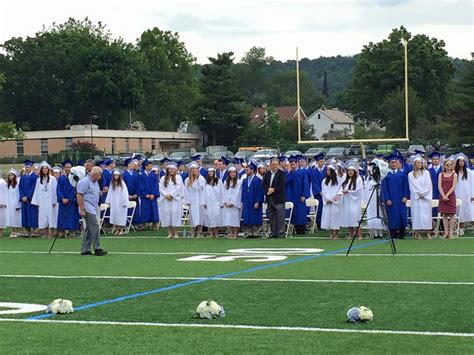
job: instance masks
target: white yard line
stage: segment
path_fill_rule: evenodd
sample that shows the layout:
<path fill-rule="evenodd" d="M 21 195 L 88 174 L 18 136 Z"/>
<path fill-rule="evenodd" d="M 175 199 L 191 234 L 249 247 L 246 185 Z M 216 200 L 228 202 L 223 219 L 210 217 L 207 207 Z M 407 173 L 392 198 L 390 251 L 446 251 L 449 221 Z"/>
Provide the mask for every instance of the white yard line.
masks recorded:
<path fill-rule="evenodd" d="M 316 279 L 297 279 L 275 278 L 214 278 L 210 277 L 210 280 L 223 281 L 257 282 L 304 283 L 353 283 L 376 284 L 403 284 L 426 285 L 474 285 L 474 282 L 464 281 L 421 281 L 399 280 L 350 280 Z M 51 279 L 114 279 L 137 280 L 193 280 L 206 279 L 206 277 L 184 277 L 162 276 L 119 276 L 113 275 L 109 276 L 105 275 L 18 275 L 0 274 L 0 278 L 28 278 Z"/>
<path fill-rule="evenodd" d="M 134 326 L 176 328 L 191 328 L 214 329 L 231 329 L 252 330 L 275 331 L 293 331 L 310 332 L 333 333 L 377 334 L 392 335 L 406 335 L 429 336 L 464 337 L 474 337 L 474 333 L 441 332 L 423 331 L 395 330 L 375 330 L 330 328 L 306 327 L 269 326 L 240 325 L 220 324 L 191 324 L 169 323 L 137 322 L 94 321 L 66 320 L 32 320 L 20 319 L 0 318 L 0 322 L 44 323 L 74 324 L 89 325 Z"/>
<path fill-rule="evenodd" d="M 131 251 L 110 251 L 109 254 L 126 255 L 238 255 L 256 255 L 253 253 L 240 253 L 218 252 L 192 251 L 172 252 L 153 252 Z M 474 257 L 474 253 L 471 254 L 467 253 L 422 253 L 418 254 L 412 253 L 410 254 L 395 254 L 399 257 Z M 0 254 L 49 254 L 49 251 L 38 251 L 16 250 L 1 250 Z M 351 253 L 348 257 L 393 257 L 393 255 L 388 253 L 387 254 L 363 253 Z M 54 251 L 50 254 L 75 254 L 79 255 L 79 251 Z M 293 253 L 289 254 L 282 251 L 282 255 L 289 256 L 305 256 L 310 255 L 307 253 Z M 334 254 L 327 256 L 346 257 L 346 254 Z M 272 252 L 272 254 L 277 254 L 276 252 Z"/>

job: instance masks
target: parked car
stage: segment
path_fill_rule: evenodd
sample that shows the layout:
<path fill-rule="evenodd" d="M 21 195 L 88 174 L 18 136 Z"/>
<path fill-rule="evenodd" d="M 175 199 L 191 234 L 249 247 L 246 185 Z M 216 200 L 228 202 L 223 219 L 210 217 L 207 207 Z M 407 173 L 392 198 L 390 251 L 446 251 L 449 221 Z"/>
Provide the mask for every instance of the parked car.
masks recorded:
<path fill-rule="evenodd" d="M 171 153 L 170 153 L 168 157 L 171 160 L 175 162 L 180 161 L 189 162 L 191 159 L 191 155 L 189 151 L 175 151 Z"/>
<path fill-rule="evenodd" d="M 154 163 L 159 163 L 159 161 L 163 159 L 163 158 L 167 156 L 166 155 L 165 153 L 158 153 L 148 158 L 148 160 Z"/>
<path fill-rule="evenodd" d="M 219 159 L 223 156 L 228 157 L 226 158 L 232 159 L 234 156 L 233 152 L 229 151 L 218 151 L 220 152 L 216 152 L 210 156 L 211 160 Z"/>
<path fill-rule="evenodd" d="M 356 145 L 350 145 L 348 149 L 348 155 L 362 155 L 362 150 L 360 145 L 358 144 Z M 370 148 L 368 146 L 364 145 L 364 149 L 366 154 L 370 154 L 371 152 Z"/>
<path fill-rule="evenodd" d="M 342 158 L 346 156 L 347 154 L 347 149 L 344 147 L 332 147 L 330 148 L 329 148 L 326 154 L 326 158 Z"/>
<path fill-rule="evenodd" d="M 422 151 L 424 154 L 425 150 L 425 149 L 423 145 L 410 145 L 408 148 L 408 153 L 409 155 L 413 155 L 416 154 L 416 151 Z"/>
<path fill-rule="evenodd" d="M 234 158 L 244 159 L 248 159 L 252 158 L 254 152 L 245 150 L 246 151 L 238 151 L 234 156 Z"/>
<path fill-rule="evenodd" d="M 290 150 L 286 152 L 285 155 L 287 158 L 291 156 L 302 155 L 302 153 L 300 151 L 296 150 Z"/>
<path fill-rule="evenodd" d="M 314 148 L 313 146 L 313 148 L 309 148 L 304 154 L 305 157 L 310 159 L 315 158 L 313 157 L 319 154 L 324 153 L 325 153 L 325 149 L 321 147 Z"/>
<path fill-rule="evenodd" d="M 207 152 L 204 152 L 200 151 L 202 152 L 197 152 L 194 154 L 192 155 L 200 155 L 201 157 L 201 159 L 203 163 L 207 163 L 211 161 L 210 156 Z"/>
<path fill-rule="evenodd" d="M 390 144 L 385 144 L 381 145 L 378 145 L 376 150 L 375 153 L 376 154 L 388 154 L 392 152 L 395 147 L 394 145 Z"/>
<path fill-rule="evenodd" d="M 257 151 L 253 156 L 254 159 L 260 160 L 271 159 L 269 158 L 274 157 L 278 156 L 278 151 L 275 149 L 261 149 Z"/>

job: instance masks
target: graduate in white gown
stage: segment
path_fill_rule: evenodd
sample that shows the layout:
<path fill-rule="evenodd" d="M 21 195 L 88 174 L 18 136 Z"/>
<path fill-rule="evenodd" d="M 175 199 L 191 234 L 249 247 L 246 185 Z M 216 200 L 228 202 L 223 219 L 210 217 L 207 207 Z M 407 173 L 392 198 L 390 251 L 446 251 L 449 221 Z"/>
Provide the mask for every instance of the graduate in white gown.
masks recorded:
<path fill-rule="evenodd" d="M 413 170 L 408 175 L 410 195 L 412 226 L 414 232 L 414 236 L 417 240 L 421 237 L 421 233 L 425 232 L 430 240 L 431 238 L 430 231 L 432 227 L 432 203 L 431 205 L 433 191 L 431 179 L 429 171 L 423 167 L 423 160 L 421 156 L 416 156 L 413 160 Z"/>
<path fill-rule="evenodd" d="M 160 197 L 159 195 L 159 213 L 161 221 L 161 225 L 168 228 L 168 238 L 178 237 L 178 232 L 177 228 L 181 226 L 182 216 L 183 212 L 182 209 L 184 190 L 182 178 L 177 173 L 177 167 L 173 164 L 168 164 L 166 168 L 166 174 L 160 179 L 159 188 Z"/>
<path fill-rule="evenodd" d="M 323 181 L 322 186 L 323 207 L 321 223 L 321 228 L 323 229 L 330 230 L 330 239 L 337 239 L 341 223 L 340 204 L 341 194 L 339 194 L 340 188 L 337 179 L 336 170 L 336 166 L 332 164 L 329 164 L 326 173 L 326 177 Z"/>
<path fill-rule="evenodd" d="M 343 196 L 342 204 L 344 212 L 342 216 L 342 227 L 345 227 L 349 229 L 349 237 L 352 238 L 355 234 L 357 232 L 358 239 L 362 239 L 361 229 L 356 231 L 356 228 L 359 224 L 361 217 L 361 204 L 363 196 L 364 186 L 363 180 L 358 174 L 358 166 L 354 163 L 347 163 L 347 169 L 346 178 L 342 183 L 340 192 Z"/>
<path fill-rule="evenodd" d="M 204 224 L 208 229 L 210 238 L 218 238 L 219 227 L 222 227 L 222 193 L 223 185 L 220 179 L 215 176 L 215 171 L 213 168 L 209 168 L 205 186 L 204 185 L 201 203 L 204 209 L 205 215 Z"/>
<path fill-rule="evenodd" d="M 205 217 L 204 209 L 202 205 L 203 191 L 206 181 L 204 177 L 199 172 L 199 166 L 195 163 L 191 163 L 189 167 L 189 175 L 184 182 L 184 202 L 189 208 L 189 214 L 192 228 L 191 233 L 191 237 L 201 237 L 202 227 L 204 223 L 204 215 Z"/>
<path fill-rule="evenodd" d="M 474 219 L 474 172 L 467 167 L 467 157 L 461 153 L 456 156 L 455 171 L 457 175 L 457 184 L 455 190 L 456 198 L 462 200 L 462 205 L 457 209 L 457 214 L 462 227 L 469 225 Z M 460 234 L 464 234 L 463 230 Z"/>
<path fill-rule="evenodd" d="M 110 224 L 114 225 L 113 230 L 114 234 L 123 235 L 125 227 L 127 223 L 127 218 L 129 198 L 128 199 L 129 194 L 128 189 L 125 183 L 122 178 L 122 174 L 120 170 L 114 170 L 112 174 L 112 178 L 109 187 L 105 203 L 109 205 L 110 211 L 110 216 L 109 218 Z"/>
<path fill-rule="evenodd" d="M 242 179 L 239 179 L 238 173 L 235 167 L 229 167 L 227 178 L 223 185 L 222 194 L 222 203 L 223 207 L 222 214 L 222 225 L 229 228 L 229 233 L 228 238 L 235 239 L 237 237 L 240 226 L 241 215 L 242 183 Z"/>
<path fill-rule="evenodd" d="M 11 232 L 10 236 L 15 237 L 20 234 L 22 225 L 21 220 L 21 206 L 19 190 L 19 180 L 20 182 L 19 172 L 14 169 L 11 169 L 8 174 L 7 179 L 7 193 L 5 203 L 6 201 L 6 226 L 11 227 Z"/>
<path fill-rule="evenodd" d="M 57 219 L 54 217 L 58 215 L 54 213 L 54 209 L 57 205 L 57 196 L 56 191 L 57 183 L 55 178 L 50 175 L 51 171 L 50 165 L 46 162 L 42 162 L 40 165 L 40 169 L 39 178 L 36 180 L 36 184 L 31 203 L 34 205 L 38 206 L 38 228 L 43 230 L 43 234 L 47 238 L 51 235 L 51 229 L 57 228 Z"/>
<path fill-rule="evenodd" d="M 6 226 L 6 208 L 7 194 L 8 190 L 6 181 L 1 177 L 1 171 L 0 173 L 0 236 L 1 238 L 3 234 L 3 230 Z"/>

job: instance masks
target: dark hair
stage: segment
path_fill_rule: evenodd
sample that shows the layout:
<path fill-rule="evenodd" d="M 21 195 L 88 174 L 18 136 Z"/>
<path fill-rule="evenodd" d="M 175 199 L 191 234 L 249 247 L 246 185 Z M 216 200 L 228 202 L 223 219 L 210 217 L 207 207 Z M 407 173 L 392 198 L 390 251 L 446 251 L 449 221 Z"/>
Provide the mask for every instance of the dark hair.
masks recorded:
<path fill-rule="evenodd" d="M 176 184 L 176 175 L 175 173 L 172 177 L 169 173 L 169 168 L 167 168 L 166 171 L 164 179 L 164 186 L 167 188 L 170 180 L 172 181 L 175 186 Z"/>
<path fill-rule="evenodd" d="M 111 181 L 112 189 L 115 190 L 119 187 L 121 188 L 122 186 L 122 176 L 119 174 L 113 174 L 112 178 Z M 119 178 L 116 181 L 113 177 L 115 176 L 114 175 L 118 175 Z"/>
<path fill-rule="evenodd" d="M 17 180 L 18 178 L 15 174 L 11 173 L 9 173 L 8 176 L 11 175 L 13 175 L 15 178 L 12 180 L 10 180 L 7 176 L 7 182 L 8 188 L 15 188 L 17 184 Z"/>
<path fill-rule="evenodd" d="M 238 179 L 238 175 L 236 171 L 236 175 L 233 179 L 230 175 L 230 171 L 229 174 L 227 176 L 225 184 L 225 188 L 228 189 L 231 187 L 234 188 L 236 187 Z"/>
<path fill-rule="evenodd" d="M 48 166 L 45 165 L 46 166 L 41 167 L 40 170 L 40 176 L 39 174 L 40 180 L 40 184 L 43 184 L 43 181 L 46 177 L 46 183 L 49 183 L 50 177 L 50 168 L 48 167 L 48 174 L 45 175 L 43 172 L 43 168 Z"/>
<path fill-rule="evenodd" d="M 337 177 L 336 173 L 333 169 L 329 168 L 327 170 L 329 171 L 329 175 L 326 176 L 325 181 L 325 185 L 327 185 L 330 183 L 331 186 L 337 185 Z"/>
<path fill-rule="evenodd" d="M 206 178 L 206 184 L 213 186 L 217 185 L 219 181 L 219 180 L 216 176 L 214 172 L 214 176 L 209 176 L 209 174 Z"/>
<path fill-rule="evenodd" d="M 354 170 L 354 174 L 351 178 L 348 174 L 346 174 L 346 178 L 342 185 L 344 189 L 345 187 L 348 186 L 347 189 L 350 190 L 356 190 L 357 186 L 357 175 L 358 177 L 357 171 Z"/>
<path fill-rule="evenodd" d="M 462 159 L 458 159 L 456 162 L 455 167 L 455 171 L 459 178 L 459 173 L 461 170 L 462 174 L 462 178 L 463 180 L 467 180 L 468 178 L 467 170 L 466 166 L 466 162 L 465 162 L 463 167 L 460 166 L 459 161 Z"/>

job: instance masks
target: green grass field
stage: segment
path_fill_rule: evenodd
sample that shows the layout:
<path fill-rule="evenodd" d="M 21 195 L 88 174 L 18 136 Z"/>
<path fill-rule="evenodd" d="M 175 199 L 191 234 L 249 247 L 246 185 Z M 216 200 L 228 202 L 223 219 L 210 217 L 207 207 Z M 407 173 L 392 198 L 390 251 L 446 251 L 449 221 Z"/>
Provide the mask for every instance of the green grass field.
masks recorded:
<path fill-rule="evenodd" d="M 80 239 L 58 239 L 53 254 L 47 254 L 52 240 L 0 238 L 0 302 L 47 304 L 55 298 L 71 299 L 76 309 L 75 313 L 34 320 L 27 319 L 43 313 L 28 313 L 0 316 L 0 353 L 297 353 L 474 353 L 474 347 L 474 233 L 452 240 L 396 240 L 398 255 L 391 256 L 388 243 L 369 239 L 357 241 L 350 257 L 344 256 L 349 241 L 307 237 L 273 240 L 182 239 L 166 240 L 161 231 L 135 233 L 126 237 L 102 238 L 102 246 L 111 253 L 105 257 L 79 256 Z M 225 307 L 227 317 L 213 320 L 194 320 L 192 313 L 200 301 L 212 298 Z M 346 323 L 346 312 L 351 306 L 369 306 L 374 311 L 374 321 L 366 324 Z M 280 255 L 280 260 L 255 262 L 258 257 L 251 257 L 252 248 L 276 248 L 271 252 L 255 252 L 261 257 Z M 289 250 L 288 248 L 316 248 L 320 251 Z M 187 258 L 206 260 L 179 260 Z"/>

